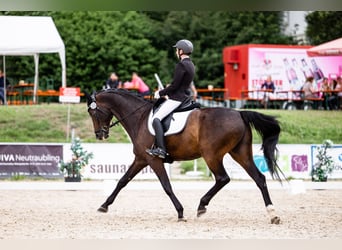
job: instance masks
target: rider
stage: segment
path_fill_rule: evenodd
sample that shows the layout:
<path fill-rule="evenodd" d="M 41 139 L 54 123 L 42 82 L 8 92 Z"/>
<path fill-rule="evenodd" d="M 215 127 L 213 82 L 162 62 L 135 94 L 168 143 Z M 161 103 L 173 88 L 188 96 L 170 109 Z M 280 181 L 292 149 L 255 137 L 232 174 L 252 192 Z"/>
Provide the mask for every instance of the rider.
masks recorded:
<path fill-rule="evenodd" d="M 193 51 L 193 45 L 190 40 L 182 39 L 177 42 L 173 47 L 175 47 L 177 56 L 180 61 L 176 65 L 173 77 L 171 84 L 164 89 L 156 91 L 154 95 L 155 98 L 161 98 L 161 97 L 166 99 L 161 105 L 157 111 L 153 114 L 152 121 L 152 125 L 154 129 L 155 133 L 155 141 L 156 147 L 146 150 L 147 153 L 153 156 L 157 156 L 164 159 L 167 155 L 164 137 L 164 133 L 161 121 L 174 110 L 181 105 L 182 102 L 188 98 L 187 92 L 190 87 L 190 85 L 194 78 L 195 71 L 195 67 L 189 56 Z"/>

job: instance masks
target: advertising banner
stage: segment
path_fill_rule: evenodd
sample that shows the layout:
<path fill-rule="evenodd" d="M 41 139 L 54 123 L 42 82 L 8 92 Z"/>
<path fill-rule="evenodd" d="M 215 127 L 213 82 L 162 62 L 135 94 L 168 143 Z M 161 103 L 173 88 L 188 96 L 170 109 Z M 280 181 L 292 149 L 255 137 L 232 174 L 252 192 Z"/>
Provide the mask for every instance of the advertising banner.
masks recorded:
<path fill-rule="evenodd" d="M 62 159 L 63 153 L 63 145 L 38 145 L 22 144 L 24 145 L 16 144 L 0 144 L 0 178 L 6 178 L 18 175 L 25 176 L 31 176 L 29 177 L 37 176 L 49 178 L 55 178 L 62 177 L 59 171 L 58 162 Z"/>
<path fill-rule="evenodd" d="M 99 144 L 84 144 L 84 148 L 89 152 L 94 152 L 94 157 L 89 164 L 84 170 L 83 177 L 93 179 L 119 179 L 127 170 L 134 159 L 133 148 L 133 144 L 112 144 L 103 143 Z M 315 156 L 316 145 L 301 144 L 296 145 L 278 144 L 278 165 L 286 177 L 302 179 L 311 179 L 311 174 L 312 168 L 317 160 Z M 232 179 L 250 179 L 245 170 L 238 164 L 226 153 L 223 161 L 226 171 Z M 342 145 L 335 145 L 329 149 L 328 154 L 332 156 L 335 166 L 333 173 L 331 173 L 330 178 L 342 178 Z M 253 158 L 256 165 L 261 172 L 265 175 L 267 179 L 272 179 L 270 174 L 260 145 L 253 144 Z M 134 179 L 158 179 L 149 165 L 148 167 L 143 169 Z M 170 168 L 172 168 L 172 164 L 164 164 L 169 177 L 170 175 Z M 71 157 L 69 154 L 64 157 Z"/>
<path fill-rule="evenodd" d="M 71 159 L 71 155 L 70 144 L 52 145 L 22 144 L 0 144 L 0 178 L 9 178 L 16 175 L 28 176 L 32 177 L 37 176 L 45 178 L 61 178 L 63 177 L 58 168 L 58 163 L 60 160 L 67 161 Z M 120 179 L 127 171 L 134 160 L 133 145 L 129 143 L 85 143 L 81 145 L 88 152 L 92 152 L 94 156 L 89 163 L 82 171 L 82 177 L 97 180 L 105 180 Z M 278 164 L 281 170 L 287 178 L 304 179 L 311 179 L 311 173 L 313 166 L 317 161 L 317 145 L 303 144 L 296 145 L 278 144 Z M 332 179 L 342 179 L 342 145 L 334 145 L 326 152 L 332 157 L 334 164 L 334 170 L 328 177 Z M 226 154 L 223 160 L 224 167 L 229 175 L 232 179 L 250 179 L 245 170 L 238 164 L 227 154 Z M 258 144 L 253 144 L 253 159 L 258 169 L 265 175 L 267 179 L 272 179 L 267 166 L 263 153 Z M 150 166 L 146 166 L 138 175 L 133 178 L 137 180 L 144 179 L 158 180 Z M 165 169 L 170 178 L 172 164 L 164 164 Z"/>
<path fill-rule="evenodd" d="M 89 162 L 88 166 L 85 167 L 82 175 L 84 178 L 99 179 L 120 179 L 126 172 L 134 160 L 133 148 L 133 144 L 121 143 L 117 143 L 113 144 L 109 143 L 99 143 L 97 144 L 82 144 L 85 150 L 89 152 L 93 152 L 94 156 Z M 156 175 L 150 166 L 145 167 L 134 179 L 157 179 Z M 169 164 L 164 164 L 167 172 L 169 176 Z M 71 158 L 70 152 L 67 153 L 69 154 L 65 154 L 66 159 Z"/>
<path fill-rule="evenodd" d="M 248 89 L 258 89 L 265 80 L 267 76 L 271 76 L 276 86 L 276 91 L 289 90 L 299 90 L 305 82 L 306 78 L 310 76 L 314 77 L 314 83 L 317 90 L 318 90 L 324 77 L 335 80 L 338 75 L 342 76 L 342 56 L 310 57 L 307 54 L 306 49 L 276 48 L 249 48 L 249 63 L 248 68 L 249 76 Z"/>
<path fill-rule="evenodd" d="M 287 145 L 281 144 L 277 146 L 279 150 L 278 159 L 278 164 L 281 170 L 287 178 L 304 179 L 311 179 L 311 173 L 313 166 L 317 161 L 316 154 L 317 145 Z M 224 165 L 227 172 L 232 179 L 250 179 L 245 170 L 228 155 L 224 156 Z M 334 178 L 338 179 L 342 178 L 342 145 L 335 145 L 328 150 L 327 154 L 332 156 L 335 167 L 329 178 Z M 272 178 L 269 172 L 265 159 L 261 150 L 260 151 L 260 146 L 253 145 L 253 158 L 255 163 L 258 168 L 266 177 L 268 179 Z"/>

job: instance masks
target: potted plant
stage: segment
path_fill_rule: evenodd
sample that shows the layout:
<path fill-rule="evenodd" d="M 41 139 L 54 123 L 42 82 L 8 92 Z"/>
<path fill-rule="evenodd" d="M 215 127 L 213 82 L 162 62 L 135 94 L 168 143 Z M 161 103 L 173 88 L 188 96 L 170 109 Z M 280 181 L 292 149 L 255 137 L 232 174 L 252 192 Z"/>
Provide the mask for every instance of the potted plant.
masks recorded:
<path fill-rule="evenodd" d="M 333 142 L 330 140 L 324 140 L 322 145 L 317 147 L 317 153 L 316 157 L 318 161 L 314 164 L 312 172 L 312 181 L 322 182 L 323 181 L 327 181 L 328 175 L 329 174 L 333 171 L 334 167 L 334 163 L 332 157 L 332 156 L 327 155 L 327 150 L 333 146 Z"/>
<path fill-rule="evenodd" d="M 93 153 L 90 153 L 84 150 L 81 144 L 81 140 L 79 138 L 75 138 L 72 142 L 71 147 L 72 154 L 72 158 L 71 160 L 66 162 L 62 161 L 60 161 L 59 165 L 60 171 L 64 173 L 66 182 L 80 182 L 82 177 L 81 172 L 82 168 L 87 165 L 90 159 L 93 158 Z"/>

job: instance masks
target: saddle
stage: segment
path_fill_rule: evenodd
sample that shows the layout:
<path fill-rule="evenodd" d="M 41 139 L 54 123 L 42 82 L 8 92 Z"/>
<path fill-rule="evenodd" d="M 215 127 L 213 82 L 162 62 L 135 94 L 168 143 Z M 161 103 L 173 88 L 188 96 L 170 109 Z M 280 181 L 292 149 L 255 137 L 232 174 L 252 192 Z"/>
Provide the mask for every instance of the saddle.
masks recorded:
<path fill-rule="evenodd" d="M 161 121 L 163 126 L 164 134 L 167 135 L 175 134 L 180 132 L 184 129 L 188 117 L 193 110 L 201 107 L 200 103 L 195 102 L 189 98 L 188 98 L 176 109 L 167 116 Z M 165 100 L 164 98 L 159 98 L 155 104 L 154 105 L 150 113 L 148 120 L 148 126 L 149 132 L 153 135 L 155 135 L 154 128 L 153 130 L 152 123 L 152 117 L 158 108 Z"/>

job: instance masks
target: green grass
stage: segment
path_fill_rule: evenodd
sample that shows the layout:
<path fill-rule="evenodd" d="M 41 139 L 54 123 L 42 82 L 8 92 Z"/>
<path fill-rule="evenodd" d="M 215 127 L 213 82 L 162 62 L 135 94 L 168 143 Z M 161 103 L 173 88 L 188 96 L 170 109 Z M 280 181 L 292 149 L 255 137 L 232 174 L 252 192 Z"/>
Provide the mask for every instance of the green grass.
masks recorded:
<path fill-rule="evenodd" d="M 67 128 L 67 124 L 68 104 L 53 103 L 48 104 L 17 106 L 0 106 L 0 142 L 66 142 Z M 301 110 L 261 110 L 255 110 L 270 115 L 276 116 L 280 122 L 282 131 L 280 135 L 279 143 L 284 144 L 321 144 L 324 139 L 330 139 L 336 144 L 342 144 L 342 111 L 331 111 L 311 110 L 307 111 Z M 70 104 L 70 126 L 74 128 L 76 136 L 80 137 L 83 142 L 98 142 L 95 138 L 92 122 L 87 112 L 87 108 L 84 102 L 79 104 Z M 121 125 L 111 128 L 109 139 L 105 142 L 114 142 L 121 143 L 130 142 Z M 261 142 L 260 136 L 253 130 L 253 143 L 257 144 Z"/>
<path fill-rule="evenodd" d="M 63 104 L 55 103 L 53 104 L 27 105 L 19 106 L 0 106 L 0 142 L 6 142 L 66 142 L 67 134 L 67 121 L 69 104 Z M 70 104 L 70 128 L 74 128 L 75 132 L 75 135 L 81 138 L 82 142 L 96 142 L 95 136 L 91 119 L 87 111 L 87 107 L 85 103 L 78 104 Z M 110 132 L 110 138 L 105 142 L 130 142 L 121 126 L 114 126 Z M 69 138 L 71 137 L 70 129 L 69 131 Z"/>
<path fill-rule="evenodd" d="M 271 115 L 276 116 L 279 121 L 280 121 L 281 131 L 279 143 L 284 144 L 321 144 L 324 139 L 329 139 L 338 144 L 342 144 L 342 111 L 311 110 L 310 111 L 298 110 L 259 110 L 260 112 Z M 255 131 L 253 131 L 255 136 L 253 142 L 256 143 L 260 143 L 260 137 L 256 135 Z"/>
<path fill-rule="evenodd" d="M 194 161 L 192 160 L 190 161 L 183 161 L 181 164 L 181 174 L 184 174 L 189 171 L 193 171 L 194 167 Z M 197 171 L 202 171 L 200 172 L 206 173 L 207 169 L 207 166 L 203 158 L 199 158 L 197 161 Z"/>
<path fill-rule="evenodd" d="M 0 106 L 0 142 L 18 142 L 57 143 L 66 142 L 67 128 L 67 117 L 69 104 L 52 103 L 47 104 L 20 106 Z M 277 117 L 280 122 L 282 131 L 280 135 L 279 144 L 321 144 L 324 139 L 330 139 L 336 144 L 342 144 L 342 111 L 322 111 L 312 110 L 308 111 L 300 110 L 253 110 Z M 84 102 L 79 104 L 70 104 L 70 127 L 74 127 L 76 136 L 80 137 L 83 142 L 98 142 L 95 138 L 92 122 L 87 112 L 87 108 Z M 121 125 L 113 127 L 110 131 L 110 138 L 105 142 L 116 143 L 128 143 L 129 140 Z M 193 161 L 185 161 L 181 163 L 181 168 L 183 173 L 193 170 Z M 204 160 L 201 157 L 198 161 L 198 170 L 206 174 L 207 170 Z M 261 138 L 253 129 L 253 143 L 257 144 L 261 143 Z M 18 176 L 13 180 L 21 180 L 22 177 Z"/>

